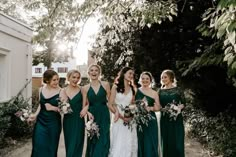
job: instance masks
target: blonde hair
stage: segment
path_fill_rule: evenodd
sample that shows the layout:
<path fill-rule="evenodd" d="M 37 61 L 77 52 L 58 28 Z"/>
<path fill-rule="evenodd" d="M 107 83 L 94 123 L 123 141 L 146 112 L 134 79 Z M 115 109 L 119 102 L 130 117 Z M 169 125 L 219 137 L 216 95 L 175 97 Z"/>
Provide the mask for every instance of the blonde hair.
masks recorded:
<path fill-rule="evenodd" d="M 69 79 L 72 75 L 76 73 L 79 74 L 80 78 L 79 82 L 78 80 L 78 85 L 80 83 L 81 79 L 81 74 L 78 70 L 72 69 L 74 70 L 70 70 L 67 74 L 66 80 L 66 84 L 69 84 Z"/>
<path fill-rule="evenodd" d="M 101 78 L 101 74 L 102 72 L 101 67 L 97 64 L 91 64 L 88 68 L 87 72 L 89 76 L 89 72 L 92 67 L 94 67 L 98 68 L 100 76 Z"/>
<path fill-rule="evenodd" d="M 175 72 L 174 74 L 173 70 L 168 69 L 164 70 L 161 74 L 161 78 L 163 74 L 165 74 L 169 77 L 171 82 L 172 82 L 172 85 L 176 87 L 177 85 L 177 81 L 175 76 Z M 160 87 L 162 88 L 166 87 L 165 86 L 163 82 L 162 83 L 162 79 L 160 82 L 162 86 Z"/>

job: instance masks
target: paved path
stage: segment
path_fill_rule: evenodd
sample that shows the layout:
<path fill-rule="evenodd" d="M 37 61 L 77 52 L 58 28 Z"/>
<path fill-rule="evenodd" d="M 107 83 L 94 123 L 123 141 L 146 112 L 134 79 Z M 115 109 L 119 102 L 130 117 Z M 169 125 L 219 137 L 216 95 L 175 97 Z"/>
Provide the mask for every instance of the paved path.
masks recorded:
<path fill-rule="evenodd" d="M 4 151 L 10 151 L 8 152 L 3 155 L 0 152 L 0 156 L 3 157 L 30 157 L 32 147 L 31 144 L 31 139 L 30 139 L 27 141 L 22 143 L 18 143 L 13 146 L 14 147 L 8 148 Z M 209 157 L 209 156 L 206 150 L 204 150 L 200 143 L 193 139 L 191 139 L 186 136 L 185 141 L 185 152 L 186 156 L 184 157 Z M 58 151 L 58 157 L 65 157 L 65 153 L 64 138 L 63 131 L 60 138 L 60 141 Z M 157 118 L 159 119 L 160 115 L 157 114 Z M 186 125 L 186 133 L 188 128 Z M 86 141 L 85 142 L 86 144 Z"/>
<path fill-rule="evenodd" d="M 200 143 L 199 143 L 193 139 L 190 139 L 186 137 L 185 142 L 185 147 L 186 157 L 208 157 L 210 156 L 206 153 L 208 152 L 204 150 Z M 19 145 L 14 146 L 18 148 L 14 148 L 5 155 L 1 157 L 30 157 L 31 149 L 31 140 L 28 140 L 26 143 Z M 58 152 L 58 157 L 65 157 L 65 152 L 64 143 L 63 134 L 61 134 L 61 137 Z"/>

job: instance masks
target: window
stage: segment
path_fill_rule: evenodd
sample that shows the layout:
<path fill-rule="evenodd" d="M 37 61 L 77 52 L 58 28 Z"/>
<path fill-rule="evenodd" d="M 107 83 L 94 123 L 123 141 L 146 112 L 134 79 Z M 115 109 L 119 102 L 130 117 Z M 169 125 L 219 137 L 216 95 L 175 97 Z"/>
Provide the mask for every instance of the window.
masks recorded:
<path fill-rule="evenodd" d="M 0 102 L 3 102 L 10 99 L 10 92 L 11 86 L 10 82 L 11 78 L 10 58 L 9 56 L 10 52 L 8 49 L 2 48 L 0 46 Z"/>
<path fill-rule="evenodd" d="M 68 68 L 66 67 L 59 67 L 58 69 L 58 73 L 67 73 L 68 72 Z"/>
<path fill-rule="evenodd" d="M 42 73 L 42 68 L 35 68 L 35 73 Z"/>

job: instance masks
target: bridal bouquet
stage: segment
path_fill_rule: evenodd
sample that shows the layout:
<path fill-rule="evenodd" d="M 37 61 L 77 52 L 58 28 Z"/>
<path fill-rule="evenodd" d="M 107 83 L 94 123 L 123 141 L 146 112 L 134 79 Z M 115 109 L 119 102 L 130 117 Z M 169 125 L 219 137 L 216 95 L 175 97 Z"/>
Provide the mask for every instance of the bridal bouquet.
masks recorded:
<path fill-rule="evenodd" d="M 16 112 L 15 115 L 20 118 L 21 121 L 26 121 L 28 119 L 32 112 L 31 108 L 27 107 L 25 108 L 23 108 Z"/>
<path fill-rule="evenodd" d="M 63 101 L 59 100 L 59 105 L 58 106 L 60 110 L 61 115 L 62 114 L 66 114 L 71 113 L 73 112 L 70 105 L 67 101 Z"/>
<path fill-rule="evenodd" d="M 124 117 L 126 118 L 130 118 L 132 119 L 128 122 L 124 122 L 125 127 L 127 125 L 129 129 L 131 129 L 132 130 L 134 126 L 138 126 L 136 127 L 140 130 L 138 131 L 142 131 L 142 129 L 143 125 L 144 125 L 148 126 L 148 122 L 154 118 L 151 114 L 151 113 L 146 110 L 147 105 L 148 107 L 148 103 L 146 99 L 145 97 L 143 100 L 136 100 L 133 104 L 127 105 L 129 106 L 124 107 L 121 105 L 119 105 L 122 111 L 124 111 Z"/>
<path fill-rule="evenodd" d="M 89 120 L 85 125 L 85 129 L 88 136 L 90 140 L 95 136 L 93 135 L 96 135 L 98 139 L 100 135 L 99 132 L 99 128 L 97 124 L 93 121 L 93 119 Z"/>
<path fill-rule="evenodd" d="M 176 120 L 178 115 L 181 113 L 181 109 L 177 106 L 181 104 L 182 103 L 178 103 L 178 104 L 174 101 L 170 103 L 169 103 L 163 108 L 161 110 L 164 116 L 166 114 L 169 116 L 170 120 Z"/>

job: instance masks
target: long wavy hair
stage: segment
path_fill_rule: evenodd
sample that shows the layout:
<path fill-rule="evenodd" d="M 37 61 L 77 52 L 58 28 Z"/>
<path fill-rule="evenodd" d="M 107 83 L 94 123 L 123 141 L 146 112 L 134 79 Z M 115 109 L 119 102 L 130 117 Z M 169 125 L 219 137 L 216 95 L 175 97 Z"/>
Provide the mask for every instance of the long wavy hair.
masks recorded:
<path fill-rule="evenodd" d="M 118 74 L 118 76 L 116 78 L 114 83 L 117 85 L 117 92 L 122 93 L 126 92 L 125 91 L 124 78 L 125 78 L 124 76 L 127 71 L 132 70 L 134 71 L 134 69 L 130 67 L 123 67 Z M 134 87 L 135 87 L 133 81 L 130 81 L 129 84 L 131 88 L 133 95 L 135 94 Z"/>

